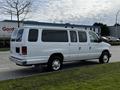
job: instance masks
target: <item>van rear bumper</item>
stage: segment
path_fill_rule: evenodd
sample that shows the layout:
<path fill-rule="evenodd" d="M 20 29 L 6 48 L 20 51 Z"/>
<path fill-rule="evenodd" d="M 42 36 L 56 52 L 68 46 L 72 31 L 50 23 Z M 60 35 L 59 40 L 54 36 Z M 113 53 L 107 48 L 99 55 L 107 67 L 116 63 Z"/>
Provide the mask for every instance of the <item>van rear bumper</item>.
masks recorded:
<path fill-rule="evenodd" d="M 10 60 L 18 65 L 23 66 L 27 66 L 27 61 L 23 59 L 15 58 L 17 57 L 10 56 L 9 58 Z"/>
<path fill-rule="evenodd" d="M 37 64 L 45 64 L 49 61 L 48 60 L 42 59 L 30 59 L 26 60 L 28 59 L 23 59 L 17 58 L 13 56 L 10 56 L 9 59 L 13 62 L 20 66 L 31 66 Z"/>

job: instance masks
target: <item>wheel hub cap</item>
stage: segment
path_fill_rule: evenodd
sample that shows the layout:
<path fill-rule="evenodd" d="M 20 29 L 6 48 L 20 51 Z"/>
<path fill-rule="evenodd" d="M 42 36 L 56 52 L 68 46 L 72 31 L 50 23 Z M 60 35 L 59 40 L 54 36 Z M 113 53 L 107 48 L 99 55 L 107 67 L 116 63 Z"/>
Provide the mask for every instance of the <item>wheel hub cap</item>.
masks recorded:
<path fill-rule="evenodd" d="M 52 64 L 53 70 L 58 70 L 60 67 L 60 61 L 58 60 L 54 60 Z"/>
<path fill-rule="evenodd" d="M 105 54 L 103 58 L 104 62 L 108 62 L 108 56 L 106 55 Z"/>

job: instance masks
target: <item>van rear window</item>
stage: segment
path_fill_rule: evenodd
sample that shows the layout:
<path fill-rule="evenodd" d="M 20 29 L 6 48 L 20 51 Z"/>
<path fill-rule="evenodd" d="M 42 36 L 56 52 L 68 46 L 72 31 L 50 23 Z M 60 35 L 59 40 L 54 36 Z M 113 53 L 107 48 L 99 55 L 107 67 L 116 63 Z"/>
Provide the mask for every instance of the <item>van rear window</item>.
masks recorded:
<path fill-rule="evenodd" d="M 68 42 L 68 35 L 66 30 L 43 30 L 42 35 L 42 41 L 45 42 Z"/>
<path fill-rule="evenodd" d="M 11 40 L 12 42 L 16 41 L 17 34 L 18 30 L 14 30 L 11 36 Z"/>
<path fill-rule="evenodd" d="M 38 39 L 38 30 L 36 29 L 31 29 L 29 30 L 28 41 L 31 42 L 36 42 Z"/>
<path fill-rule="evenodd" d="M 24 29 L 21 29 L 13 31 L 11 38 L 11 41 L 21 42 L 22 41 L 22 37 Z"/>
<path fill-rule="evenodd" d="M 20 29 L 17 34 L 16 41 L 17 42 L 21 42 L 22 41 L 23 29 Z"/>

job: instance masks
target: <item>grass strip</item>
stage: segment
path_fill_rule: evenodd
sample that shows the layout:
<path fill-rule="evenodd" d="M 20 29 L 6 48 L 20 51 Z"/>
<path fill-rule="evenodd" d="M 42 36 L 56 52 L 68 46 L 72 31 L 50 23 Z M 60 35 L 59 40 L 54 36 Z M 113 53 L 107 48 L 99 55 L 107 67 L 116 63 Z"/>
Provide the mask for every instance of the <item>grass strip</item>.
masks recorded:
<path fill-rule="evenodd" d="M 43 73 L 43 74 L 36 75 L 29 77 L 19 79 L 3 81 L 0 82 L 0 90 L 120 90 L 120 63 L 113 63 L 111 64 L 101 64 L 86 66 L 82 67 L 78 67 L 64 70 L 56 72 Z"/>

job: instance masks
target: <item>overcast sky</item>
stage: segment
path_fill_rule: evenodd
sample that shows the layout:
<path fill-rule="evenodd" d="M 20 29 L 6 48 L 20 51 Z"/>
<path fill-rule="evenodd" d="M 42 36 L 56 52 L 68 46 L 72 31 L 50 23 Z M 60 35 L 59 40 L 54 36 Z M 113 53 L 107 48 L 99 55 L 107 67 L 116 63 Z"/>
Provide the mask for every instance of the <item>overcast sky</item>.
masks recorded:
<path fill-rule="evenodd" d="M 115 23 L 115 19 L 117 11 L 120 10 L 120 0 L 34 0 L 33 6 L 34 8 L 32 12 L 28 16 L 28 20 L 33 20 L 45 22 L 56 22 L 71 23 L 80 24 L 91 25 L 95 22 L 101 22 L 109 25 L 113 25 Z M 10 17 L 7 18 L 1 15 L 0 14 L 0 18 L 1 20 L 6 19 L 10 19 Z M 119 12 L 118 22 L 120 23 L 120 14 Z"/>

